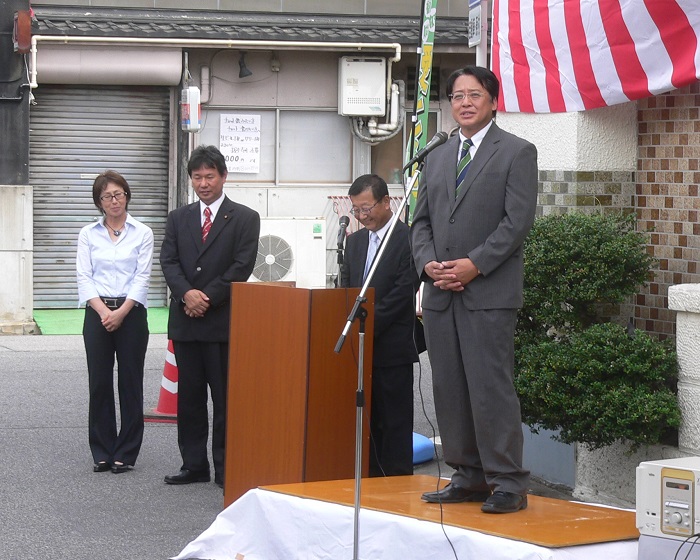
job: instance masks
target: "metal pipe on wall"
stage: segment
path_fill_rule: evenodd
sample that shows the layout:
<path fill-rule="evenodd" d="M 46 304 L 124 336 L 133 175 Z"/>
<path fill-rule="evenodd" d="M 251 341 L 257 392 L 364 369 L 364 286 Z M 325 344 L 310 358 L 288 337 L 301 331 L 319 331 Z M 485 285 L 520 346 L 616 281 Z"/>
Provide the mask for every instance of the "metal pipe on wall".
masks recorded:
<path fill-rule="evenodd" d="M 124 46 L 149 47 L 208 48 L 223 48 L 257 50 L 275 49 L 280 50 L 317 50 L 321 49 L 369 51 L 384 50 L 394 50 L 394 56 L 389 58 L 389 62 L 398 62 L 401 58 L 401 45 L 397 43 L 369 43 L 333 42 L 275 41 L 249 40 L 167 39 L 123 37 L 78 37 L 39 35 L 34 35 L 31 42 L 31 88 L 38 88 L 37 75 L 37 54 L 39 42 L 48 43 L 83 45 L 112 45 L 116 44 Z M 183 72 L 180 66 L 178 76 Z"/>

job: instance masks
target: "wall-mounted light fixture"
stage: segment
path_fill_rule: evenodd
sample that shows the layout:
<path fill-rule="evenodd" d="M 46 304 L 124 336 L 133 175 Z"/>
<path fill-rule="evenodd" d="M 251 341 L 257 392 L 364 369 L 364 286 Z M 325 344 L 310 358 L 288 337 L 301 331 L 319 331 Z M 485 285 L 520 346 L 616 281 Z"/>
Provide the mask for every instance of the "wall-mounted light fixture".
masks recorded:
<path fill-rule="evenodd" d="M 251 76 L 253 74 L 251 70 L 246 66 L 245 59 L 246 51 L 240 51 L 239 62 L 239 78 L 243 78 Z"/>

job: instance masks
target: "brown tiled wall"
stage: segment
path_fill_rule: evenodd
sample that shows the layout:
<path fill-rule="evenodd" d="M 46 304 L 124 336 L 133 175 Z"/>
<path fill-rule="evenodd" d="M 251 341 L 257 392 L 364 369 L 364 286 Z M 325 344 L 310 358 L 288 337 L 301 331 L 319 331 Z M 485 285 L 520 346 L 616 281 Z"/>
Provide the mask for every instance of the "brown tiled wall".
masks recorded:
<path fill-rule="evenodd" d="M 662 338 L 675 335 L 675 314 L 668 309 L 668 287 L 675 284 L 700 282 L 697 263 L 700 258 L 700 231 L 698 187 L 700 179 L 700 81 L 691 86 L 666 94 L 638 101 L 638 165 L 636 191 L 638 230 L 651 231 L 649 251 L 659 263 L 649 284 L 642 289 L 636 300 L 635 316 L 636 326 Z"/>
<path fill-rule="evenodd" d="M 562 214 L 573 211 L 595 212 L 599 210 L 633 212 L 635 187 L 634 172 L 610 171 L 574 171 L 540 170 L 539 175 L 537 215 Z"/>
<path fill-rule="evenodd" d="M 539 174 L 538 215 L 561 214 L 572 211 L 637 211 L 637 230 L 649 232 L 648 250 L 659 263 L 652 272 L 649 283 L 641 288 L 631 305 L 624 305 L 607 310 L 620 321 L 633 314 L 635 318 L 635 326 L 663 339 L 675 335 L 675 313 L 668 309 L 668 287 L 675 284 L 700 282 L 700 218 L 700 199 L 698 195 L 700 180 L 700 81 L 686 88 L 638 101 L 638 172 L 541 170 Z"/>
<path fill-rule="evenodd" d="M 579 171 L 539 170 L 537 215 L 541 216 L 571 212 L 621 212 L 629 213 L 634 212 L 635 186 L 635 171 Z M 601 306 L 598 311 L 600 318 L 626 325 L 635 312 L 634 301 L 631 299 L 621 304 Z"/>

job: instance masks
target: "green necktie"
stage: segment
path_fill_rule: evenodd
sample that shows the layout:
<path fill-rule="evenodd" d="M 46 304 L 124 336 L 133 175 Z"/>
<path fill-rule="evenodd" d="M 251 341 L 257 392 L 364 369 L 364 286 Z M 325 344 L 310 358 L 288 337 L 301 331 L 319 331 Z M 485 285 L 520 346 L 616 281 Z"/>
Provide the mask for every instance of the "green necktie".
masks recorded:
<path fill-rule="evenodd" d="M 473 144 L 470 139 L 466 139 L 462 144 L 459 162 L 457 168 L 457 176 L 455 197 L 457 197 L 464 182 L 471 159 L 471 157 L 469 149 Z"/>

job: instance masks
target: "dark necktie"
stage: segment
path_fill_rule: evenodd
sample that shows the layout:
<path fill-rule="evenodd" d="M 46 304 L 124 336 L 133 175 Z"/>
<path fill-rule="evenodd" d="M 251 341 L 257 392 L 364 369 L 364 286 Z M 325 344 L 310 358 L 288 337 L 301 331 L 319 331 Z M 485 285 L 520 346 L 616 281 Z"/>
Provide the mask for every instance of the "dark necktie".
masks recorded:
<path fill-rule="evenodd" d="M 455 197 L 457 197 L 463 184 L 471 161 L 470 148 L 473 144 L 470 139 L 466 139 L 462 144 L 460 155 L 460 159 L 457 168 L 457 176 Z"/>
<path fill-rule="evenodd" d="M 212 226 L 211 215 L 212 213 L 209 207 L 205 207 L 204 213 L 205 219 L 202 228 L 202 242 L 205 243 Z"/>

